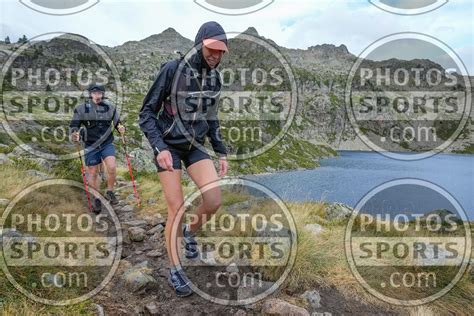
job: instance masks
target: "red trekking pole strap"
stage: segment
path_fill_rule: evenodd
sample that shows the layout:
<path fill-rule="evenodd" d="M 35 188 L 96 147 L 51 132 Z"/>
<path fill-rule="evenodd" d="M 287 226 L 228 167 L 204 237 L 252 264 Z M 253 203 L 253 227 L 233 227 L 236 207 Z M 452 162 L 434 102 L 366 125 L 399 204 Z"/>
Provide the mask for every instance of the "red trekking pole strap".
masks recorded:
<path fill-rule="evenodd" d="M 138 207 L 141 207 L 141 203 L 137 189 L 135 181 L 133 174 L 133 170 L 132 167 L 127 150 L 127 149 L 124 137 L 122 134 L 121 137 L 122 143 L 124 148 L 125 156 L 129 170 L 130 175 L 133 187 L 135 197 L 137 201 L 138 205 Z"/>

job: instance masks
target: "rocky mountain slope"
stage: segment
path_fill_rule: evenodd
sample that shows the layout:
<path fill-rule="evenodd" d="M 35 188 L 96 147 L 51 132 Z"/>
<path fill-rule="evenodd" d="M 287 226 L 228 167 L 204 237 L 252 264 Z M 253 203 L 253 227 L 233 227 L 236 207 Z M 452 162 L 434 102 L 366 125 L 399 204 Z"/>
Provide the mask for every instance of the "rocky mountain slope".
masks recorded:
<path fill-rule="evenodd" d="M 295 118 L 285 137 L 273 148 L 260 156 L 242 161 L 233 162 L 232 170 L 236 173 L 254 173 L 303 168 L 315 168 L 320 158 L 335 155 L 334 149 L 371 150 L 357 136 L 349 121 L 347 116 L 344 96 L 348 74 L 357 57 L 349 52 L 346 46 L 318 45 L 304 49 L 290 49 L 278 46 L 274 42 L 259 35 L 255 28 L 250 28 L 243 33 L 266 42 L 280 51 L 289 63 L 295 76 L 298 94 Z M 101 46 L 118 70 L 124 92 L 122 107 L 122 116 L 128 127 L 130 147 L 140 170 L 154 171 L 146 141 L 138 127 L 137 116 L 143 99 L 163 62 L 177 58 L 176 51 L 187 52 L 193 45 L 192 41 L 183 37 L 173 29 L 169 28 L 161 33 L 153 35 L 139 41 L 130 41 L 115 47 Z M 21 53 L 15 62 L 19 67 L 38 66 L 45 68 L 56 65 L 73 69 L 73 79 L 79 68 L 95 69 L 102 67 L 106 68 L 110 78 L 112 69 L 102 61 L 88 47 L 67 41 L 67 37 L 59 37 L 48 41 L 36 42 L 32 47 Z M 222 67 L 230 68 L 245 65 L 251 69 L 258 67 L 271 67 L 275 61 L 251 45 L 245 44 L 237 37 L 228 41 L 233 54 L 223 58 Z M 53 145 L 46 142 L 31 143 L 31 135 L 37 135 L 44 126 L 52 122 L 36 120 L 27 126 L 17 122 L 18 133 L 26 137 L 24 141 L 32 146 L 43 147 L 54 152 L 71 145 L 64 142 Z M 471 117 L 463 132 L 455 143 L 446 151 L 465 152 L 472 151 Z M 425 60 L 404 61 L 391 60 L 382 62 L 368 62 L 370 67 L 398 67 L 401 63 L 417 65 L 422 63 L 427 67 L 441 67 L 435 63 Z M 268 122 L 260 124 L 263 128 L 262 145 L 275 137 L 282 127 Z M 5 63 L 9 55 L 18 48 L 18 44 L 6 44 L 0 41 L 0 63 Z M 2 149 L 6 153 L 11 152 L 15 145 L 4 132 L 1 137 L 3 144 L 10 149 Z M 113 101 L 119 100 L 116 94 L 117 84 L 113 79 L 109 84 L 109 98 Z M 241 143 L 231 143 L 230 150 L 234 153 L 239 150 L 239 146 L 250 147 L 255 145 L 245 140 Z M 380 133 L 376 126 L 364 126 L 364 133 Z M 7 74 L 2 89 L 6 91 L 13 89 L 8 85 L 11 74 Z M 409 146 L 396 146 L 393 150 L 401 151 L 418 150 Z M 61 82 L 55 89 L 63 91 L 69 89 Z M 26 83 L 18 80 L 16 89 L 23 87 Z M 77 84 L 71 88 L 76 91 L 83 88 Z M 40 90 L 48 91 L 48 87 L 35 87 Z M 463 85 L 453 88 L 462 90 Z"/>
<path fill-rule="evenodd" d="M 345 45 L 338 46 L 327 44 L 311 46 L 306 49 L 290 49 L 279 46 L 274 42 L 261 36 L 255 28 L 250 27 L 242 34 L 248 34 L 264 41 L 277 48 L 290 63 L 296 78 L 298 90 L 298 99 L 297 114 L 289 135 L 302 139 L 314 144 L 323 144 L 328 145 L 335 149 L 370 150 L 357 136 L 347 117 L 344 97 L 348 74 L 358 57 L 349 52 Z M 186 53 L 192 45 L 192 41 L 185 39 L 173 29 L 168 29 L 162 33 L 155 35 L 138 42 L 129 42 L 114 48 L 110 52 L 114 60 L 121 60 L 119 63 L 129 76 L 129 87 L 134 87 L 135 91 L 142 93 L 147 90 L 161 63 L 175 57 L 174 53 L 175 49 Z M 392 59 L 387 61 L 379 62 L 366 61 L 367 66 L 374 69 L 378 67 L 393 69 L 403 68 L 408 69 L 418 67 L 429 69 L 435 68 L 444 71 L 440 65 L 428 60 L 420 60 L 404 61 Z M 228 63 L 243 65 L 242 56 L 251 56 L 255 52 L 255 57 L 249 64 L 255 67 L 260 63 L 260 55 L 251 47 L 247 47 L 249 54 L 242 54 L 242 49 L 237 37 L 228 41 L 233 53 L 228 62 L 225 58 L 221 66 L 226 67 L 232 66 Z M 472 143 L 469 132 L 472 120 L 472 114 L 463 132 L 453 146 L 446 151 L 468 151 Z M 392 150 L 399 151 L 417 151 L 416 145 L 410 148 L 398 146 Z M 454 88 L 462 91 L 464 87 L 463 78 L 458 76 L 458 86 Z M 447 90 L 440 85 L 436 87 L 431 87 L 434 91 Z M 429 88 L 421 86 L 415 88 L 420 90 Z M 387 90 L 397 89 L 393 84 Z M 142 79 L 148 77 L 148 81 Z"/>

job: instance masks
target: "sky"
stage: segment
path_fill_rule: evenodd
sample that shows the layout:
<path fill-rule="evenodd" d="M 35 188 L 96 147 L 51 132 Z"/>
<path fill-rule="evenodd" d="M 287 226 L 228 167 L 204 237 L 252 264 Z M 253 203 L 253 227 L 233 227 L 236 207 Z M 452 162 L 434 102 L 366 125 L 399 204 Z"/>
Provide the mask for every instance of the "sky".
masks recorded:
<path fill-rule="evenodd" d="M 13 41 L 24 34 L 29 38 L 50 32 L 68 32 L 80 34 L 99 44 L 111 46 L 119 45 L 130 40 L 139 40 L 161 32 L 170 26 L 186 37 L 193 40 L 200 24 L 212 20 L 219 22 L 227 32 L 241 32 L 252 26 L 256 28 L 259 34 L 273 40 L 281 46 L 304 49 L 317 44 L 345 44 L 351 53 L 358 55 L 368 46 L 382 37 L 399 32 L 420 32 L 432 36 L 445 43 L 457 53 L 466 66 L 470 75 L 474 75 L 474 0 L 453 0 L 436 10 L 425 14 L 410 16 L 397 15 L 384 11 L 365 0 L 278 0 L 262 10 L 248 15 L 238 16 L 223 15 L 206 10 L 190 0 L 100 0 L 98 4 L 87 10 L 77 14 L 65 16 L 52 16 L 37 12 L 21 4 L 19 0 L 0 0 L 0 38 L 4 38 L 8 35 Z M 385 0 L 385 3 L 402 3 L 408 0 Z M 431 0 L 410 0 L 427 3 Z"/>

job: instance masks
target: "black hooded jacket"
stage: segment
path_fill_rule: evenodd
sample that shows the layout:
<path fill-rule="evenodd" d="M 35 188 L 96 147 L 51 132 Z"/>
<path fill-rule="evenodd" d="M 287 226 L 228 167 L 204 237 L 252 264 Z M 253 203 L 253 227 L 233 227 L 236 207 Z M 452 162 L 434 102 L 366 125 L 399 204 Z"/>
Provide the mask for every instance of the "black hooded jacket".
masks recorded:
<path fill-rule="evenodd" d="M 160 70 L 156 79 L 144 100 L 139 116 L 139 125 L 147 138 L 156 154 L 168 148 L 169 145 L 181 145 L 188 146 L 205 143 L 205 137 L 209 138 L 214 151 L 220 156 L 224 156 L 228 153 L 222 141 L 219 122 L 217 117 L 219 98 L 221 87 L 220 75 L 216 69 L 211 69 L 203 57 L 201 48 L 203 40 L 209 38 L 219 39 L 227 44 L 223 28 L 217 22 L 208 22 L 201 27 L 196 37 L 194 46 L 195 54 L 189 54 L 183 58 L 165 63 Z"/>
<path fill-rule="evenodd" d="M 88 102 L 81 104 L 74 109 L 74 113 L 70 125 L 70 132 L 80 132 L 81 138 L 87 148 L 98 146 L 104 146 L 113 142 L 113 128 L 117 129 L 119 124 L 121 123 L 117 110 L 112 104 L 103 101 L 98 104 L 93 104 L 92 100 L 88 101 Z"/>

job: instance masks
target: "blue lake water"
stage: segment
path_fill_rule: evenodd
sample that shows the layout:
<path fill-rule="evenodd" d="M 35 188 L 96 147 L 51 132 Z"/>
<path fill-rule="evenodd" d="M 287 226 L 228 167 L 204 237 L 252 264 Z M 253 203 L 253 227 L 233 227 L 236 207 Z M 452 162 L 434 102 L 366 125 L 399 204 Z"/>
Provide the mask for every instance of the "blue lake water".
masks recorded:
<path fill-rule="evenodd" d="M 388 181 L 403 178 L 414 178 L 429 181 L 448 191 L 461 205 L 470 219 L 474 221 L 474 155 L 440 154 L 427 159 L 416 161 L 402 161 L 391 159 L 374 152 L 341 151 L 339 157 L 321 160 L 321 167 L 313 170 L 285 172 L 267 175 L 249 176 L 246 177 L 264 185 L 269 188 L 284 200 L 295 201 L 303 201 L 312 200 L 334 202 L 341 202 L 354 207 L 361 198 L 372 189 Z M 426 204 L 432 203 L 436 204 L 436 201 L 424 200 Z M 405 199 L 401 195 L 399 199 Z"/>

